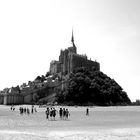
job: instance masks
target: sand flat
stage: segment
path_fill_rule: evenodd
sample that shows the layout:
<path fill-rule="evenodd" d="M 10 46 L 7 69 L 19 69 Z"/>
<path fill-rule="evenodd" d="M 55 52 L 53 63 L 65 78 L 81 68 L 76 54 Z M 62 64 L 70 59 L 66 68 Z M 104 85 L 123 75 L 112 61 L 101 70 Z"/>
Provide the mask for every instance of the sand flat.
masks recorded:
<path fill-rule="evenodd" d="M 0 140 L 12 140 L 17 139 L 21 140 L 26 139 L 26 140 L 30 139 L 30 140 L 34 139 L 43 140 L 50 139 L 59 140 L 59 139 L 63 140 L 68 139 L 91 140 L 111 140 L 116 140 L 120 139 L 125 140 L 131 139 L 136 140 L 140 139 L 140 106 L 110 107 L 89 107 L 90 113 L 88 117 L 85 114 L 86 107 L 67 107 L 71 114 L 68 120 L 60 120 L 58 114 L 55 121 L 47 121 L 45 118 L 45 108 L 40 108 L 36 106 L 38 112 L 33 114 L 27 115 L 19 115 L 19 106 L 14 106 L 16 107 L 15 111 L 11 111 L 9 106 L 5 106 L 1 105 L 0 108 Z M 31 110 L 31 106 L 23 105 Z M 56 106 L 57 111 L 61 107 Z"/>

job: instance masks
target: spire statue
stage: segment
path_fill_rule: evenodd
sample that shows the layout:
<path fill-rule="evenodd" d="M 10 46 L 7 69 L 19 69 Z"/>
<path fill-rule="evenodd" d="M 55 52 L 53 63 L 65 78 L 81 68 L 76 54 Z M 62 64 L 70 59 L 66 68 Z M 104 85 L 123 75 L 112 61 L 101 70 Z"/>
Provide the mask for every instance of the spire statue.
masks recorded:
<path fill-rule="evenodd" d="M 72 35 L 71 42 L 74 43 L 74 39 L 73 30 L 72 28 Z"/>
<path fill-rule="evenodd" d="M 74 41 L 73 28 L 72 30 L 72 36 L 71 40 L 73 47 L 77 48 L 76 47 Z"/>

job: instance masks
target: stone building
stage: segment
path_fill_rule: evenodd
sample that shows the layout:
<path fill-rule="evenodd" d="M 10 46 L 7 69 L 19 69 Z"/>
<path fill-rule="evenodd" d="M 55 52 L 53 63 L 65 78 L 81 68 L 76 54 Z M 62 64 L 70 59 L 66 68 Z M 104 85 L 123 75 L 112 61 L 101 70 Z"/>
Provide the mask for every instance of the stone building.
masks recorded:
<path fill-rule="evenodd" d="M 28 84 L 25 83 L 19 87 L 20 86 L 10 88 L 6 88 L 1 92 L 0 93 L 0 104 L 10 105 L 11 104 L 29 104 L 33 102 L 34 98 L 34 94 L 36 94 L 39 90 L 47 87 L 48 89 L 47 94 L 47 98 L 52 99 L 53 95 L 61 90 L 65 89 L 67 86 L 68 81 L 66 80 L 69 78 L 69 74 L 78 68 L 83 67 L 84 67 L 90 70 L 100 70 L 100 65 L 99 63 L 95 61 L 89 60 L 88 59 L 86 55 L 83 55 L 77 54 L 77 48 L 74 42 L 74 38 L 73 33 L 72 31 L 72 39 L 71 37 L 72 46 L 67 48 L 68 49 L 62 50 L 60 52 L 59 59 L 57 62 L 56 60 L 51 62 L 50 65 L 50 73 L 51 75 L 46 79 L 46 82 L 43 82 L 40 78 L 36 78 L 33 82 L 29 81 Z M 59 77 L 57 75 L 58 73 Z"/>
<path fill-rule="evenodd" d="M 18 104 L 23 104 L 24 103 L 24 99 L 23 95 L 22 95 L 19 93 L 10 93 L 12 94 L 7 94 L 3 95 L 4 100 L 3 98 L 3 104 L 5 105 Z"/>
<path fill-rule="evenodd" d="M 0 104 L 3 104 L 4 102 L 4 95 L 2 94 L 0 94 Z"/>
<path fill-rule="evenodd" d="M 74 38 L 73 33 L 72 31 L 72 39 L 71 37 L 72 46 L 67 48 L 68 49 L 62 50 L 60 52 L 59 61 L 55 61 L 57 60 L 51 62 L 50 65 L 50 73 L 53 74 L 57 74 L 55 73 L 63 75 L 69 74 L 78 68 L 83 67 L 85 67 L 90 70 L 94 69 L 99 70 L 100 70 L 100 65 L 99 63 L 95 61 L 89 60 L 88 59 L 86 55 L 83 55 L 77 54 L 77 48 L 74 42 Z"/>
<path fill-rule="evenodd" d="M 24 98 L 22 94 L 21 95 L 20 90 L 19 86 L 15 87 L 12 87 L 8 89 L 8 87 L 3 94 L 1 96 L 1 101 L 2 99 L 1 104 L 7 105 L 14 104 L 20 104 L 24 103 Z"/>

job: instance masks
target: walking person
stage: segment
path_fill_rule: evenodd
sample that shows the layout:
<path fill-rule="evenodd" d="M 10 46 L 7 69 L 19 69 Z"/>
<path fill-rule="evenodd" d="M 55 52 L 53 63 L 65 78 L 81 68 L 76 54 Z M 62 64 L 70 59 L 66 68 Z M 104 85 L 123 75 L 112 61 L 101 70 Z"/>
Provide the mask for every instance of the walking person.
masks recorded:
<path fill-rule="evenodd" d="M 48 107 L 46 111 L 46 119 L 49 120 L 49 116 L 50 112 Z"/>
<path fill-rule="evenodd" d="M 26 114 L 26 110 L 27 111 L 25 107 L 24 107 L 23 111 L 25 115 Z"/>
<path fill-rule="evenodd" d="M 56 109 L 54 107 L 52 111 L 53 120 L 55 120 L 56 113 Z"/>
<path fill-rule="evenodd" d="M 34 110 L 34 106 L 32 105 L 31 112 L 33 115 Z"/>
<path fill-rule="evenodd" d="M 23 107 L 20 107 L 19 109 L 21 116 L 23 113 Z"/>
<path fill-rule="evenodd" d="M 27 115 L 31 114 L 30 113 L 30 111 L 28 107 L 27 109 Z"/>
<path fill-rule="evenodd" d="M 53 113 L 53 109 L 51 107 L 50 111 L 49 116 L 50 114 L 50 118 L 52 121 Z"/>
<path fill-rule="evenodd" d="M 10 107 L 11 111 L 13 110 L 13 106 Z"/>
<path fill-rule="evenodd" d="M 87 107 L 86 112 L 86 116 L 89 116 L 89 109 Z"/>
<path fill-rule="evenodd" d="M 69 109 L 66 109 L 66 113 L 65 114 L 67 120 L 69 118 L 67 117 L 71 115 L 70 114 L 68 110 Z"/>
<path fill-rule="evenodd" d="M 59 114 L 60 120 L 62 120 L 63 112 L 62 108 L 59 109 Z"/>
<path fill-rule="evenodd" d="M 62 113 L 63 117 L 62 115 L 64 121 L 66 117 L 66 110 L 67 109 L 63 108 L 63 115 Z"/>

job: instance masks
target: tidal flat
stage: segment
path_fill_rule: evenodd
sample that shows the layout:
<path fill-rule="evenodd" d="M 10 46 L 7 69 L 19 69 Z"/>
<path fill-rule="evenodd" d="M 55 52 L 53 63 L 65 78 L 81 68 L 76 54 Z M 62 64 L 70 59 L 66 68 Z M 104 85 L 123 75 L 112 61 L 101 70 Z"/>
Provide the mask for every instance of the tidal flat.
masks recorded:
<path fill-rule="evenodd" d="M 89 107 L 89 116 L 86 116 L 86 107 L 82 107 L 76 106 L 73 107 L 69 106 L 54 106 L 56 109 L 58 111 L 60 107 L 69 109 L 70 114 L 69 118 L 65 120 L 60 120 L 58 112 L 57 113 L 55 120 L 46 120 L 46 116 L 45 113 L 46 107 L 42 107 L 36 106 L 37 112 L 31 113 L 29 115 L 25 114 L 20 115 L 19 111 L 19 107 L 28 108 L 31 110 L 31 105 L 21 105 L 15 106 L 15 111 L 10 111 L 10 106 L 0 105 L 0 140 L 16 140 L 14 139 L 22 140 L 26 139 L 27 140 L 68 140 L 107 140 L 135 140 L 140 140 L 140 106 L 121 106 L 105 107 L 101 107 L 95 106 Z"/>

